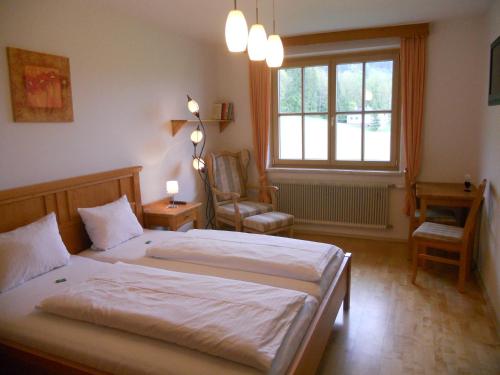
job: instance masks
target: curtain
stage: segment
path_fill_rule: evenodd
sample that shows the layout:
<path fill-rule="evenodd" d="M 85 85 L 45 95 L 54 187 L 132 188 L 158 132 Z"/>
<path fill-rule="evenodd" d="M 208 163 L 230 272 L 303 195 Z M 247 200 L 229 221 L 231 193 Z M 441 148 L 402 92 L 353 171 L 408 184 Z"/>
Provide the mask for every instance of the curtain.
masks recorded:
<path fill-rule="evenodd" d="M 257 62 L 249 61 L 250 95 L 254 152 L 256 162 L 259 176 L 259 185 L 263 187 L 268 185 L 267 176 L 265 171 L 266 167 L 269 141 L 270 111 L 271 105 L 271 72 L 265 61 L 261 62 Z M 260 194 L 260 199 L 265 202 L 270 202 L 268 191 L 262 190 Z"/>
<path fill-rule="evenodd" d="M 409 181 L 415 181 L 419 173 L 421 164 L 423 116 L 424 90 L 426 47 L 426 35 L 417 35 L 410 37 L 403 37 L 401 40 L 401 71 L 402 103 L 402 120 L 404 136 L 404 144 L 408 175 Z M 408 216 L 410 213 L 410 203 L 411 197 L 407 192 L 405 203 L 405 211 Z"/>

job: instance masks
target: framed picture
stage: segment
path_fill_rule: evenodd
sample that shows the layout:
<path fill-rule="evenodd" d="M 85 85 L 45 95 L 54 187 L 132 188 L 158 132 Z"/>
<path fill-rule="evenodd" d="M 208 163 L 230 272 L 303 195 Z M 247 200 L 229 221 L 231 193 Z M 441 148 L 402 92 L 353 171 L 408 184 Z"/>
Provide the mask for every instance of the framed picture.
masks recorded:
<path fill-rule="evenodd" d="M 10 84 L 13 118 L 15 122 L 73 122 L 73 114 L 69 59 L 64 57 L 29 51 L 15 48 L 7 47 L 7 52 L 9 68 Z"/>
<path fill-rule="evenodd" d="M 489 86 L 488 105 L 500 105 L 500 36 L 491 44 L 490 59 L 490 75 Z"/>

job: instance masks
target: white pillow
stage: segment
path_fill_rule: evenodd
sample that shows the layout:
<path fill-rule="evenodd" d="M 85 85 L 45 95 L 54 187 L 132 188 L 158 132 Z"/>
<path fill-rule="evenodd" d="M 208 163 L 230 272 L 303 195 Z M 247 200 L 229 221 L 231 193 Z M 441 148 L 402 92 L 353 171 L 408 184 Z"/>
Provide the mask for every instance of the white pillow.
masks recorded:
<path fill-rule="evenodd" d="M 3 292 L 21 284 L 37 276 L 68 263 L 70 256 L 61 238 L 57 224 L 55 213 L 51 213 L 37 221 L 9 232 L 0 233 L 0 292 Z"/>
<path fill-rule="evenodd" d="M 105 205 L 91 208 L 78 208 L 78 211 L 84 223 L 88 234 L 93 244 L 92 247 L 97 250 L 106 250 L 114 247 L 136 236 L 143 234 L 143 229 L 132 211 L 126 196 L 125 195 L 116 201 Z"/>

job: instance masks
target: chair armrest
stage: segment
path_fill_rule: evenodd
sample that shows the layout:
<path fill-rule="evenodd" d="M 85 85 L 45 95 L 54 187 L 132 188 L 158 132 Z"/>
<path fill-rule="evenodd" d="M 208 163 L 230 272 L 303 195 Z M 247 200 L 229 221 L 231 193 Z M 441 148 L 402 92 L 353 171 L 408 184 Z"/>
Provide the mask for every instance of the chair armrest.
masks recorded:
<path fill-rule="evenodd" d="M 224 198 L 229 197 L 233 204 L 235 213 L 235 225 L 238 231 L 242 230 L 241 229 L 241 217 L 238 204 L 240 196 L 240 194 L 233 192 L 223 192 L 213 187 L 212 186 L 212 191 L 216 196 L 220 195 Z"/>
<path fill-rule="evenodd" d="M 276 192 L 279 191 L 279 187 L 270 185 L 264 186 L 249 185 L 248 184 L 247 189 L 252 190 L 258 190 L 262 191 L 263 190 L 267 190 Z"/>
<path fill-rule="evenodd" d="M 219 190 L 214 187 L 211 187 L 212 191 L 218 196 L 222 196 L 223 198 L 227 197 L 232 200 L 237 200 L 240 198 L 240 194 L 233 192 L 223 192 Z M 223 200 L 227 200 L 227 198 L 226 199 Z"/>
<path fill-rule="evenodd" d="M 271 203 L 274 211 L 278 210 L 277 209 L 277 199 L 276 194 L 279 190 L 280 189 L 276 186 L 268 185 L 264 186 L 260 186 L 250 185 L 246 188 L 250 190 L 268 191 L 271 197 Z"/>

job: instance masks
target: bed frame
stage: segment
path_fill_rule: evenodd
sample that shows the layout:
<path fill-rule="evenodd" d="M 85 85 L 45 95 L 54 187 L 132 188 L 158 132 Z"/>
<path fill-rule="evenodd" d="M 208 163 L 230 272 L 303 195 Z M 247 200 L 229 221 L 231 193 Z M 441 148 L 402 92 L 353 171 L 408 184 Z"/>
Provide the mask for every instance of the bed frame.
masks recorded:
<path fill-rule="evenodd" d="M 142 166 L 126 168 L 18 188 L 0 191 L 0 232 L 5 232 L 34 221 L 51 212 L 55 212 L 63 241 L 72 255 L 90 247 L 90 242 L 77 211 L 78 207 L 91 207 L 111 202 L 126 194 L 133 211 L 142 224 L 142 209 L 139 176 Z M 349 309 L 350 293 L 351 255 L 347 253 L 342 262 L 340 268 L 328 289 L 307 331 L 287 372 L 288 374 L 305 375 L 315 374 L 332 330 L 332 325 L 343 302 L 344 311 Z M 11 342 L 0 338 L 0 359 L 4 369 L 18 369 L 13 373 L 20 373 L 27 368 L 40 370 L 45 373 L 84 374 L 104 374 L 102 372 L 62 358 Z"/>

